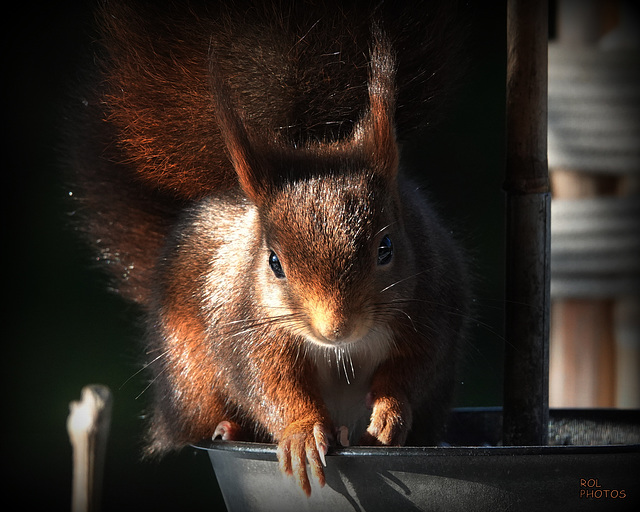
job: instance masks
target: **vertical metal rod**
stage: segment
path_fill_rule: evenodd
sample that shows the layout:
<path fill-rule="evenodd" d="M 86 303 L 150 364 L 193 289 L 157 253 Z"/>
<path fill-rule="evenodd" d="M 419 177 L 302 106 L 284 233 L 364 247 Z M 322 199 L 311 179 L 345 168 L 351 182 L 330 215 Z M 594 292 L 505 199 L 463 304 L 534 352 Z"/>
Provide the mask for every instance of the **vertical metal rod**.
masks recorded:
<path fill-rule="evenodd" d="M 550 227 L 550 195 L 547 158 L 547 66 L 548 8 L 544 0 L 507 0 L 507 166 L 504 187 L 506 194 L 506 302 L 503 440 L 505 445 L 547 445 L 548 431 L 548 352 L 550 299 L 549 295 Z"/>

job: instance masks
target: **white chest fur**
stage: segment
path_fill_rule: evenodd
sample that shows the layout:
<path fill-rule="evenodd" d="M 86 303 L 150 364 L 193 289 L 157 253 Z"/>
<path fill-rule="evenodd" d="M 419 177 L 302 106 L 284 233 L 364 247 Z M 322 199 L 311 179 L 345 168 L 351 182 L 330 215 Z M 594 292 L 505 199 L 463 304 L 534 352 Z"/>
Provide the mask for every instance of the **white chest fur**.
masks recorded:
<path fill-rule="evenodd" d="M 323 369 L 319 369 L 319 382 L 323 398 L 336 428 L 347 426 L 349 434 L 349 440 L 351 444 L 357 443 L 358 439 L 368 424 L 370 413 L 366 406 L 365 399 L 369 389 L 371 372 L 356 372 L 356 376 L 350 375 L 348 382 L 345 377 L 344 369 L 331 368 L 325 365 Z M 350 368 L 346 371 L 351 372 Z"/>
<path fill-rule="evenodd" d="M 326 349 L 317 353 L 315 362 L 318 372 L 319 384 L 321 392 L 336 429 L 345 425 L 349 431 L 349 444 L 356 444 L 368 425 L 371 413 L 366 404 L 366 397 L 369 391 L 372 378 L 380 363 L 388 356 L 389 346 L 388 337 L 376 335 L 375 339 L 363 339 L 345 348 Z"/>

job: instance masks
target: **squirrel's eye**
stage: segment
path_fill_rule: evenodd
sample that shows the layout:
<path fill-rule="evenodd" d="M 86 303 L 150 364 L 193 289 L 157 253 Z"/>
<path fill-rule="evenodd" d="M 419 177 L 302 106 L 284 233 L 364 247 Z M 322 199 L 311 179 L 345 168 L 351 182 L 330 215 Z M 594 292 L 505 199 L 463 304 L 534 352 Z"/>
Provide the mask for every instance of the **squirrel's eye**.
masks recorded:
<path fill-rule="evenodd" d="M 276 278 L 281 279 L 285 279 L 285 274 L 282 268 L 282 266 L 277 255 L 272 250 L 269 257 L 269 264 Z"/>
<path fill-rule="evenodd" d="M 386 265 L 390 263 L 392 259 L 393 255 L 393 244 L 389 236 L 385 235 L 381 240 L 378 248 L 377 265 Z"/>

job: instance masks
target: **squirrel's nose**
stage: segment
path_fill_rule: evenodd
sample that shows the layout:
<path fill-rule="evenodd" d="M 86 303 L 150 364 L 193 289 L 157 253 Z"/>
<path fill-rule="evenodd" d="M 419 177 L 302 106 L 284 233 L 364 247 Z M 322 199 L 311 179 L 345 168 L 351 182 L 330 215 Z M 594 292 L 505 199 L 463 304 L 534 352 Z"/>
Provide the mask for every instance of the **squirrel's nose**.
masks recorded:
<path fill-rule="evenodd" d="M 359 337 L 360 330 L 363 330 L 359 315 L 343 307 L 335 307 L 335 305 L 324 305 L 322 306 L 313 308 L 310 312 L 310 327 L 314 335 L 320 342 L 332 344 L 353 340 Z"/>
<path fill-rule="evenodd" d="M 316 327 L 318 334 L 328 341 L 335 343 L 348 338 L 353 331 L 346 321 L 342 321 L 338 322 L 330 322 L 322 323 Z"/>

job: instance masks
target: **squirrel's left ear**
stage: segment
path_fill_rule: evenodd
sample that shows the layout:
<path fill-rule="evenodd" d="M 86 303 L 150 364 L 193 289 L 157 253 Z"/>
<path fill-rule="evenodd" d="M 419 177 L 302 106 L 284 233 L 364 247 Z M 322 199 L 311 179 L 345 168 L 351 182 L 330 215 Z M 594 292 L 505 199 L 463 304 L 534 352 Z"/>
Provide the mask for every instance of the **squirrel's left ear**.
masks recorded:
<path fill-rule="evenodd" d="M 269 168 L 265 160 L 264 152 L 260 150 L 257 143 L 248 131 L 243 120 L 238 111 L 236 106 L 232 104 L 230 88 L 216 68 L 216 60 L 212 59 L 210 74 L 210 81 L 212 88 L 212 98 L 219 130 L 225 143 L 228 155 L 236 173 L 240 186 L 249 199 L 256 204 L 260 204 L 265 201 L 269 194 L 271 179 Z"/>
<path fill-rule="evenodd" d="M 364 150 L 366 157 L 372 164 L 377 172 L 382 174 L 391 179 L 396 176 L 399 163 L 399 152 L 395 134 L 394 117 L 396 102 L 395 77 L 396 73 L 396 65 L 394 53 L 389 40 L 375 24 L 372 29 L 372 46 L 368 80 L 369 108 L 359 122 L 355 126 L 352 138 L 352 143 Z"/>

